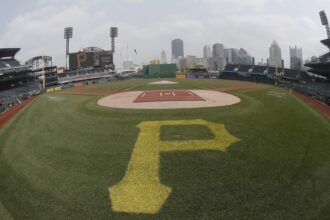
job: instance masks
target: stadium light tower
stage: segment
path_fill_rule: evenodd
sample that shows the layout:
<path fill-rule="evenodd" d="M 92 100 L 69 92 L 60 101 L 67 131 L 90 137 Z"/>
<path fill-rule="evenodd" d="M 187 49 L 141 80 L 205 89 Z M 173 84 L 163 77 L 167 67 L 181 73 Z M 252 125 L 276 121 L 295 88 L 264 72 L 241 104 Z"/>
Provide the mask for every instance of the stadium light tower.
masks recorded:
<path fill-rule="evenodd" d="M 111 45 L 111 50 L 114 54 L 115 50 L 115 38 L 118 37 L 118 27 L 110 27 L 110 31 Z"/>
<path fill-rule="evenodd" d="M 73 35 L 73 27 L 66 27 L 64 30 L 64 38 L 66 41 L 66 71 L 68 68 L 68 63 L 69 47 L 69 39 L 71 39 Z"/>
<path fill-rule="evenodd" d="M 328 39 L 330 39 L 330 29 L 328 19 L 326 14 L 324 10 L 323 10 L 319 13 L 320 15 L 320 16 L 322 24 L 323 25 L 326 27 L 327 35 Z"/>

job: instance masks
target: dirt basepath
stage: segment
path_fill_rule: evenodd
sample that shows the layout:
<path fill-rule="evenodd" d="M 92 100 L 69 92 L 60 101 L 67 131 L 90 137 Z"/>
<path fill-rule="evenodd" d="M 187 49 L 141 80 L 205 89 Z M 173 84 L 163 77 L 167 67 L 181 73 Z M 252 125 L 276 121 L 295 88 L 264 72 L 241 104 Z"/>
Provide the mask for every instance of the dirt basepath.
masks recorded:
<path fill-rule="evenodd" d="M 112 91 L 102 90 L 86 89 L 74 89 L 76 90 L 61 91 L 61 93 L 68 94 L 74 94 L 91 95 L 109 95 L 121 93 L 123 91 Z"/>
<path fill-rule="evenodd" d="M 258 84 L 243 84 L 235 86 L 221 88 L 217 89 L 213 89 L 216 91 L 224 92 L 229 91 L 234 91 L 247 89 L 251 89 L 263 87 L 262 85 Z"/>
<path fill-rule="evenodd" d="M 4 127 L 16 114 L 31 102 L 37 97 L 35 96 L 27 100 L 26 100 L 15 106 L 0 114 L 0 129 Z"/>
<path fill-rule="evenodd" d="M 110 90 L 102 90 L 88 89 L 78 88 L 80 89 L 68 90 L 63 90 L 59 93 L 69 94 L 73 94 L 90 95 L 112 95 L 124 92 L 126 92 L 127 91 L 122 91 L 116 90 L 118 91 Z M 247 89 L 251 89 L 258 88 L 262 87 L 262 85 L 256 84 L 239 84 L 234 86 L 222 88 L 211 89 L 209 90 L 222 92 L 231 91 L 242 90 Z M 181 89 L 176 89 L 179 90 Z"/>
<path fill-rule="evenodd" d="M 330 107 L 321 102 L 303 94 L 295 91 L 292 91 L 293 94 L 305 102 L 317 111 L 324 115 L 327 119 L 330 119 Z"/>

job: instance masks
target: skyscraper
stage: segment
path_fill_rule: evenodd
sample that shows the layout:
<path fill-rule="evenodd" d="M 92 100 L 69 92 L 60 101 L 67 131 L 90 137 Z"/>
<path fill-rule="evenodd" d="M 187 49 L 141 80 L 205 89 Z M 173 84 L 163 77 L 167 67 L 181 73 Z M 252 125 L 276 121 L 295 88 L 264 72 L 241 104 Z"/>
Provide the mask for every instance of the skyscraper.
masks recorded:
<path fill-rule="evenodd" d="M 209 45 L 205 45 L 203 49 L 203 59 L 207 60 L 208 59 L 211 57 L 211 47 Z"/>
<path fill-rule="evenodd" d="M 215 58 L 223 58 L 225 57 L 224 50 L 224 45 L 219 43 L 217 43 L 213 45 L 212 57 Z"/>
<path fill-rule="evenodd" d="M 209 62 L 209 66 L 212 71 L 219 71 L 223 70 L 226 64 L 225 54 L 224 49 L 224 45 L 219 43 L 217 43 L 213 45 L 212 58 L 210 58 Z"/>
<path fill-rule="evenodd" d="M 172 59 L 178 59 L 180 57 L 184 57 L 184 44 L 183 40 L 179 39 L 174 39 L 176 40 L 172 40 Z"/>
<path fill-rule="evenodd" d="M 161 53 L 161 58 L 160 63 L 163 64 L 167 64 L 167 59 L 166 52 L 163 50 Z"/>
<path fill-rule="evenodd" d="M 225 49 L 225 57 L 228 65 L 229 64 L 239 64 L 238 53 L 239 53 L 239 49 L 233 48 L 227 48 L 229 49 Z"/>
<path fill-rule="evenodd" d="M 303 63 L 302 48 L 297 48 L 297 46 L 288 48 L 290 49 L 290 68 L 292 69 L 299 70 L 303 67 Z"/>
<path fill-rule="evenodd" d="M 240 48 L 238 52 L 238 56 L 239 64 L 248 65 L 253 65 L 253 57 L 249 55 L 245 49 L 241 48 Z"/>
<path fill-rule="evenodd" d="M 273 41 L 269 50 L 269 66 L 274 67 L 282 68 L 282 61 L 281 50 L 279 46 L 276 41 Z"/>

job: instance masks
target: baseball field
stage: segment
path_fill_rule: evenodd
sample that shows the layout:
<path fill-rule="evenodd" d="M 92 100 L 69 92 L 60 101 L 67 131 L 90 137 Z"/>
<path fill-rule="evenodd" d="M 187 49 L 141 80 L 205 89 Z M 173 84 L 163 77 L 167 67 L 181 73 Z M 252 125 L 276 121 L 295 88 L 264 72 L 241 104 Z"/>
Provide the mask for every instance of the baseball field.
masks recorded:
<path fill-rule="evenodd" d="M 149 84 L 158 80 L 136 80 L 78 87 L 42 95 L 35 99 L 0 130 L 0 219 L 330 219 L 330 120 L 286 90 L 268 85 L 222 80 L 172 80 L 178 84 Z M 114 108 L 98 105 L 101 99 L 126 92 L 143 91 L 161 91 L 155 99 L 160 99 L 168 93 L 173 97 L 180 93 L 175 91 L 186 91 L 186 95 L 195 90 L 214 91 L 236 97 L 241 100 L 230 105 L 204 108 L 168 109 L 142 109 Z M 203 97 L 199 98 L 197 91 L 193 98 L 202 103 Z"/>

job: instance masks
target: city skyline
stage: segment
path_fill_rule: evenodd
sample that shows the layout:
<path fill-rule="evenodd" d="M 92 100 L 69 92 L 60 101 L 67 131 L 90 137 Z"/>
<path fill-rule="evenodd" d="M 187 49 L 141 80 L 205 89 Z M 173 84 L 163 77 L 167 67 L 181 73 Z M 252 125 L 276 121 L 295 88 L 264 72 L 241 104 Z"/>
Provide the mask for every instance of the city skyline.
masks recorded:
<path fill-rule="evenodd" d="M 284 1 L 254 0 L 243 3 L 237 0 L 230 1 L 226 0 L 212 1 L 213 0 L 173 1 L 166 2 L 145 0 L 126 0 L 121 2 L 100 0 L 96 1 L 60 0 L 32 0 L 28 2 L 16 0 L 3 2 L 4 12 L 1 16 L 0 25 L 4 28 L 0 29 L 0 47 L 18 47 L 23 48 L 18 56 L 19 61 L 24 61 L 43 52 L 54 57 L 54 63 L 60 66 L 64 66 L 65 56 L 64 57 L 65 44 L 63 37 L 63 28 L 67 26 L 73 26 L 74 30 L 71 45 L 71 52 L 75 52 L 84 47 L 95 46 L 106 49 L 110 49 L 110 40 L 108 31 L 110 26 L 119 26 L 119 32 L 115 60 L 118 67 L 121 53 L 125 58 L 127 44 L 130 48 L 128 57 L 136 63 L 145 63 L 158 56 L 163 47 L 167 55 L 171 56 L 171 39 L 181 38 L 185 43 L 185 53 L 199 57 L 203 57 L 203 46 L 221 42 L 228 48 L 244 48 L 254 57 L 257 63 L 268 58 L 268 46 L 275 39 L 282 49 L 283 58 L 287 67 L 290 62 L 289 45 L 298 45 L 304 49 L 304 59 L 327 52 L 318 42 L 325 37 L 324 29 L 320 24 L 318 13 L 321 10 L 330 11 L 330 6 L 326 0 L 317 0 L 313 2 L 303 2 L 295 0 L 288 2 Z M 137 56 L 133 55 L 135 49 L 140 52 Z M 198 15 L 201 11 L 205 11 L 204 15 Z M 182 10 L 189 5 L 189 10 Z M 128 16 L 122 16 L 127 12 Z"/>

